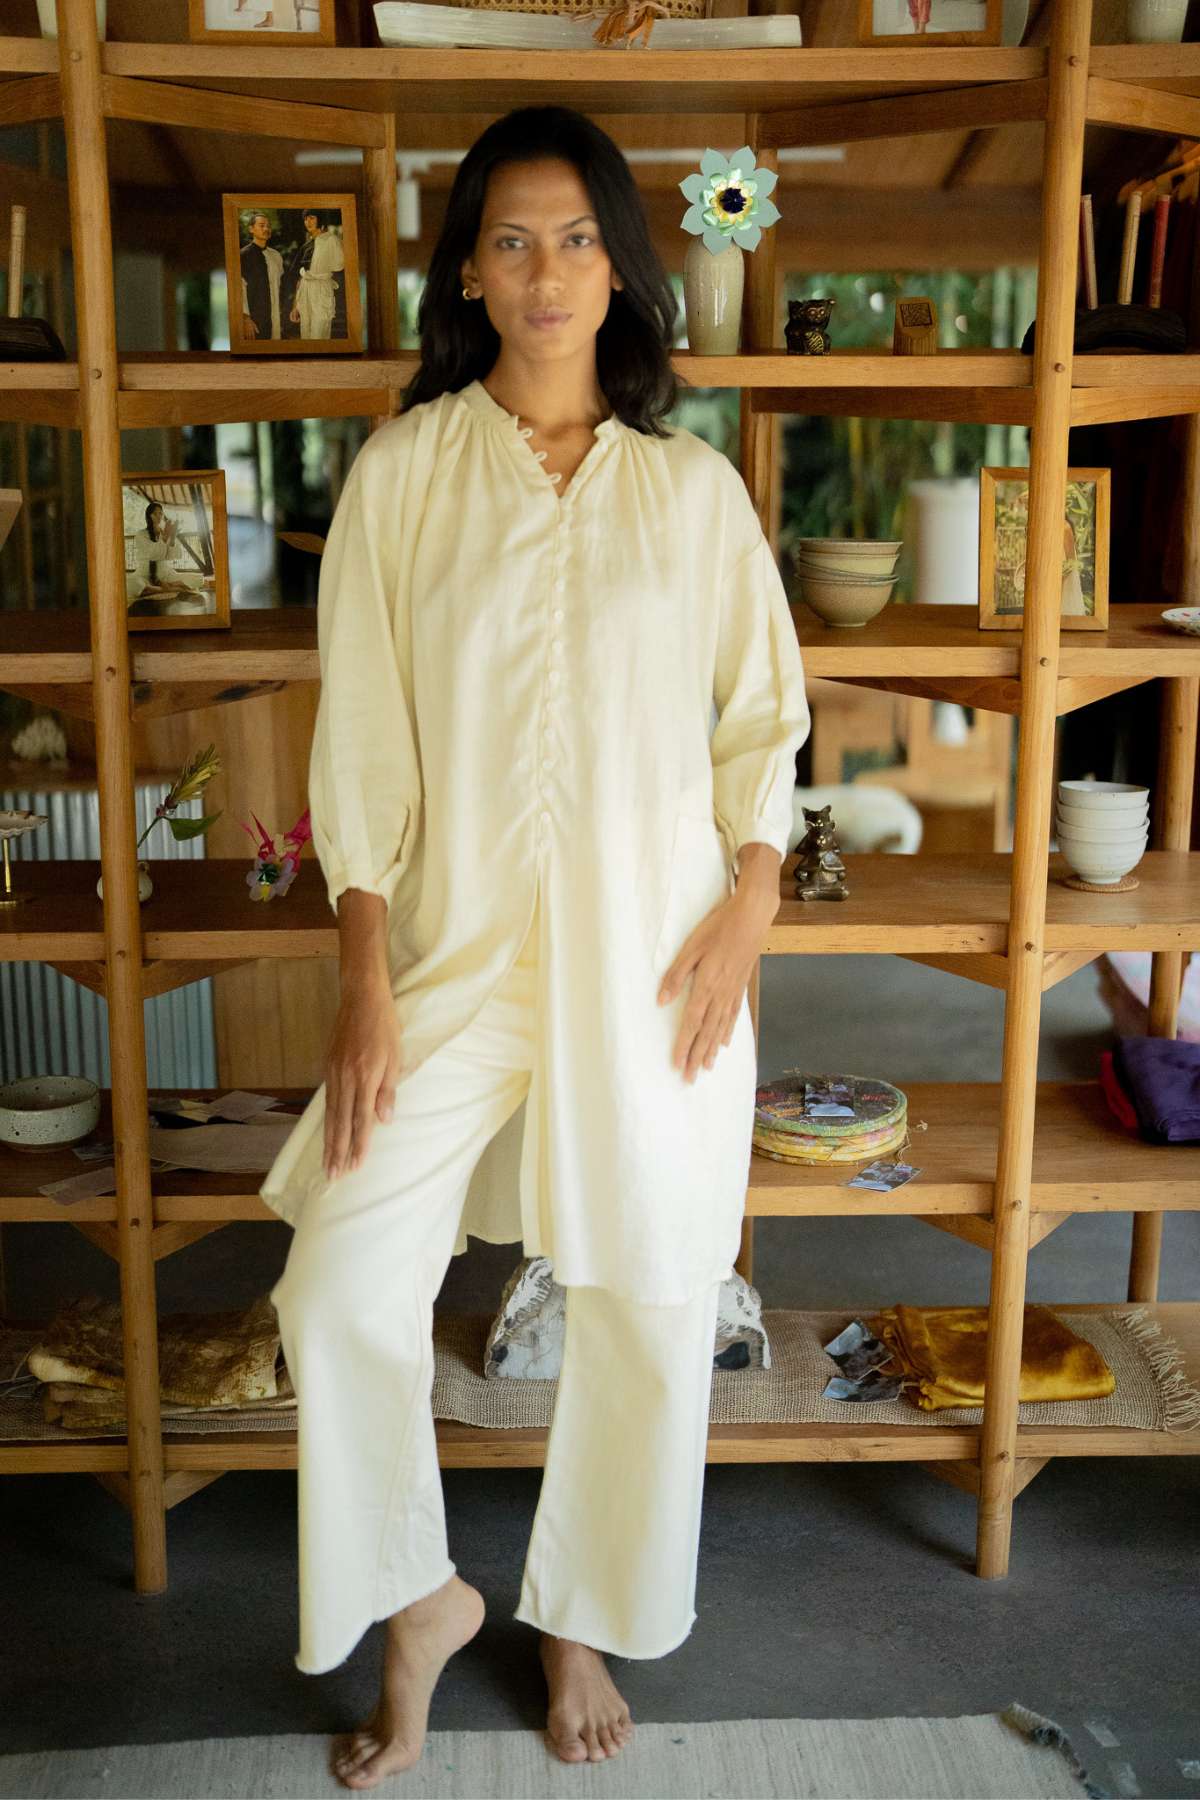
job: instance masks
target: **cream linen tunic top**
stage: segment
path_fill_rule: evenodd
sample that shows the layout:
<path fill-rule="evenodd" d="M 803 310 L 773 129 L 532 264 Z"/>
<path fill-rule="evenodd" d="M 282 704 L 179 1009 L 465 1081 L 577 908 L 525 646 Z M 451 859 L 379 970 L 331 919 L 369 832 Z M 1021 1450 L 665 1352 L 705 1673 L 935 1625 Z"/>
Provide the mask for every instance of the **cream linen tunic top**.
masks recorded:
<path fill-rule="evenodd" d="M 454 1255 L 466 1250 L 467 1233 L 550 1258 L 560 1284 L 601 1286 L 633 1302 L 678 1305 L 730 1273 L 740 1245 L 758 1073 L 752 1022 L 745 997 L 730 1041 L 690 1085 L 670 1060 L 689 986 L 660 1008 L 657 986 L 691 930 L 734 889 L 740 845 L 761 840 L 786 853 L 793 823 L 794 757 L 810 726 L 800 653 L 779 571 L 741 476 L 723 455 L 683 428 L 660 440 L 608 417 L 561 496 L 517 420 L 477 381 L 413 407 L 374 433 L 359 452 L 336 509 L 322 561 L 317 612 L 322 685 L 308 774 L 313 841 L 333 906 L 350 885 L 385 896 L 388 964 L 402 1033 L 403 1078 L 472 1020 L 512 966 L 530 925 L 540 883 L 539 1020 L 529 1095 L 484 1153 L 470 1182 Z M 288 1221 L 323 1183 L 324 1083 L 284 1144 L 260 1193 Z"/>

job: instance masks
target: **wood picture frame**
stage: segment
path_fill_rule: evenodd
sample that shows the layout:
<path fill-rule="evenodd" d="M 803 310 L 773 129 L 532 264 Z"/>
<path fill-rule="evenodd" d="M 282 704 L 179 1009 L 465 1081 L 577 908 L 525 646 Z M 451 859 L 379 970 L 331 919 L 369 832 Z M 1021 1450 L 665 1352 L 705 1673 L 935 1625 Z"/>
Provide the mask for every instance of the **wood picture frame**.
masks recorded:
<path fill-rule="evenodd" d="M 1029 475 L 1028 468 L 985 468 L 980 471 L 979 625 L 981 629 L 1021 629 L 1023 624 L 1024 538 L 1027 523 Z M 1068 468 L 1064 510 L 1063 605 L 1061 629 L 1106 631 L 1108 623 L 1108 592 L 1111 471 L 1106 468 Z M 1013 603 L 1018 594 L 1022 604 Z"/>
<path fill-rule="evenodd" d="M 363 351 L 362 299 L 360 286 L 356 196 L 349 193 L 230 193 L 222 196 L 231 353 L 256 356 L 357 354 Z M 305 282 L 298 265 L 310 235 L 305 217 L 315 214 L 325 223 L 319 235 L 334 234 L 328 272 L 319 278 L 332 285 L 320 308 L 300 300 Z M 243 262 L 257 240 L 264 251 L 262 275 L 256 280 L 250 310 L 244 305 Z M 300 335 L 307 322 L 326 323 L 327 302 L 332 305 L 329 335 Z M 268 228 L 263 242 L 263 228 L 253 221 L 265 218 Z"/>
<path fill-rule="evenodd" d="M 128 630 L 230 629 L 231 615 L 225 474 L 219 469 L 122 472 L 121 481 L 124 527 L 127 624 Z M 150 507 L 158 506 L 176 531 L 162 540 L 151 530 Z M 156 541 L 163 541 L 168 569 L 160 570 L 150 550 Z M 195 604 L 199 595 L 205 596 L 205 606 Z"/>
<path fill-rule="evenodd" d="M 988 46 L 1001 44 L 1004 0 L 922 0 L 887 0 L 858 0 L 858 41 L 862 45 L 895 47 L 901 45 Z M 942 29 L 937 22 L 939 13 L 947 20 L 967 13 L 968 9 L 980 12 L 983 22 L 978 28 L 970 29 L 952 26 Z M 924 9 L 928 15 L 925 30 L 919 29 L 919 14 Z"/>
<path fill-rule="evenodd" d="M 329 47 L 336 44 L 335 0 L 244 0 L 239 7 L 238 0 L 188 0 L 189 37 L 192 42 L 250 45 L 248 44 Z M 264 26 L 261 19 L 275 15 L 294 16 L 297 22 L 295 29 L 274 25 Z M 245 11 L 247 23 L 241 26 L 231 23 L 236 13 Z M 316 23 L 310 28 L 305 28 L 302 21 L 305 14 L 316 14 Z"/>

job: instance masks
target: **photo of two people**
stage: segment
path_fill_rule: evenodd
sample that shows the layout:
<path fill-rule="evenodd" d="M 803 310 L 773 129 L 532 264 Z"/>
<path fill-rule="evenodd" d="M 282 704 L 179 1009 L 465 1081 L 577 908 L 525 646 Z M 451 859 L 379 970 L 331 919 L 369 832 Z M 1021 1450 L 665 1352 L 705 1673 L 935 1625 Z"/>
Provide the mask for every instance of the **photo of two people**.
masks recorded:
<path fill-rule="evenodd" d="M 224 196 L 230 351 L 257 354 L 276 352 L 358 350 L 362 348 L 357 248 L 353 196 Z"/>

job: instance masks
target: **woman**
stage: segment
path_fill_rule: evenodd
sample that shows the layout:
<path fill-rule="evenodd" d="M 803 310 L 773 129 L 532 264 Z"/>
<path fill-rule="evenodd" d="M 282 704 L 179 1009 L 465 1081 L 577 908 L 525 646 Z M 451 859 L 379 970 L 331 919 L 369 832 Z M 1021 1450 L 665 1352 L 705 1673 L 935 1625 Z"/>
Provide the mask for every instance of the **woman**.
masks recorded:
<path fill-rule="evenodd" d="M 299 337 L 303 340 L 331 337 L 336 304 L 337 282 L 332 278 L 345 267 L 341 237 L 331 230 L 321 214 L 311 209 L 302 216 L 308 240 L 301 254 L 294 301 L 290 314 L 291 321 L 299 325 Z"/>
<path fill-rule="evenodd" d="M 144 525 L 133 537 L 134 570 L 127 574 L 128 613 L 157 613 L 164 610 L 162 601 L 166 595 L 192 593 L 204 588 L 205 574 L 199 568 L 181 570 L 175 566 L 181 552 L 177 522 L 167 515 L 161 503 L 150 502 L 145 506 Z"/>
<path fill-rule="evenodd" d="M 468 1233 L 548 1256 L 566 1293 L 566 1338 L 545 1468 L 516 1617 L 536 1628 L 549 1692 L 548 1743 L 565 1762 L 617 1754 L 632 1727 L 602 1653 L 657 1658 L 683 1642 L 692 1624 L 718 1289 L 738 1252 L 750 1153 L 757 1057 L 745 990 L 778 904 L 780 862 L 791 832 L 795 753 L 809 727 L 800 659 L 782 583 L 744 484 L 724 455 L 661 420 L 674 403 L 675 296 L 652 248 L 630 169 L 609 136 L 574 110 L 524 108 L 492 124 L 460 164 L 420 305 L 421 361 L 400 416 L 371 436 L 350 472 L 323 555 L 317 624 L 323 679 L 310 771 L 312 833 L 340 930 L 341 997 L 325 1076 L 261 1190 L 296 1230 L 274 1298 L 299 1407 L 301 1670 L 321 1673 L 342 1661 L 373 1619 L 388 1619 L 380 1706 L 334 1766 L 345 1786 L 367 1787 L 419 1757 L 433 1688 L 444 1662 L 480 1628 L 484 1602 L 449 1561 L 430 1401 L 432 1301 Z M 519 1146 L 502 1131 L 525 1106 Z"/>

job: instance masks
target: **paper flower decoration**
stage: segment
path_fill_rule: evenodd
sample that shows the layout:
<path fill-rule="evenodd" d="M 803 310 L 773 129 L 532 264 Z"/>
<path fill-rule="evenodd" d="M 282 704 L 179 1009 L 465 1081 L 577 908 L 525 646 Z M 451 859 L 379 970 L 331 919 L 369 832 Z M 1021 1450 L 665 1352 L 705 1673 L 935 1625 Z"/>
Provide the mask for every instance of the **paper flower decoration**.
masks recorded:
<path fill-rule="evenodd" d="M 178 841 L 196 837 L 206 832 L 221 814 L 219 812 L 196 819 L 176 819 L 173 815 L 179 805 L 201 793 L 208 782 L 222 768 L 214 745 L 210 745 L 205 749 L 197 753 L 184 768 L 138 840 L 137 848 L 160 818 L 165 818 L 174 837 Z"/>
<path fill-rule="evenodd" d="M 751 252 L 758 246 L 762 229 L 775 223 L 782 216 L 769 197 L 778 179 L 775 171 L 755 168 L 755 152 L 745 145 L 730 158 L 708 147 L 701 158 L 700 173 L 692 173 L 678 184 L 690 204 L 681 221 L 683 229 L 701 236 L 706 248 L 714 255 L 721 253 L 730 241 Z"/>
<path fill-rule="evenodd" d="M 277 851 L 273 837 L 252 813 L 258 832 L 258 849 L 252 870 L 247 873 L 246 879 L 252 900 L 265 900 L 286 894 L 298 871 L 302 846 L 311 839 L 310 813 L 307 808 L 282 840 L 285 847 L 282 853 Z M 243 827 L 253 839 L 255 832 L 242 821 Z"/>

